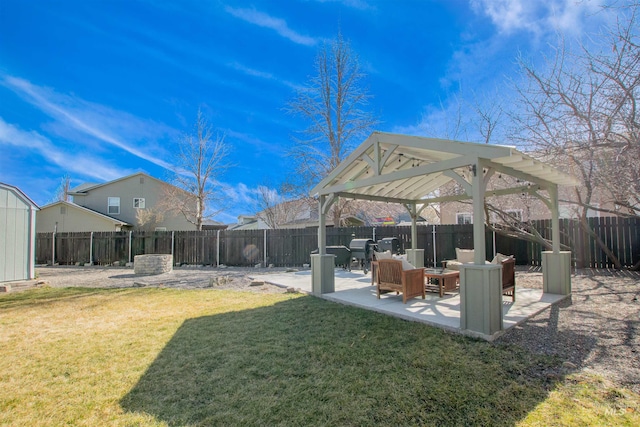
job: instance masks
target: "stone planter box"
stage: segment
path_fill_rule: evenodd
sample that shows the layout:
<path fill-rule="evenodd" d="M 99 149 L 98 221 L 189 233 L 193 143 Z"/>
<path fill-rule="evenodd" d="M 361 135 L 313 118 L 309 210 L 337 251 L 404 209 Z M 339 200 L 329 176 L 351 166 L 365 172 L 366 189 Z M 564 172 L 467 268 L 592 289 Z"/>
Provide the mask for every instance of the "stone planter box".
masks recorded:
<path fill-rule="evenodd" d="M 173 256 L 169 254 L 149 254 L 145 255 L 136 255 L 134 258 L 134 273 L 138 275 L 154 275 L 171 272 L 173 268 Z"/>

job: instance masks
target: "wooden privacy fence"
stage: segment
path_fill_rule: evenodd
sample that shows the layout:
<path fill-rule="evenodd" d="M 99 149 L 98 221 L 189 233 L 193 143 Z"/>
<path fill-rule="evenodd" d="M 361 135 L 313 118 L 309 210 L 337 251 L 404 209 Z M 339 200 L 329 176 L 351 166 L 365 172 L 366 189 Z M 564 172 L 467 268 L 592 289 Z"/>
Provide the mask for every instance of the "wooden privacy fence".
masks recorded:
<path fill-rule="evenodd" d="M 175 264 L 249 266 L 259 264 L 282 266 L 301 266 L 310 262 L 310 253 L 317 248 L 317 228 L 275 230 L 142 232 L 138 231 L 110 232 L 38 233 L 36 241 L 36 262 L 40 264 L 81 264 L 90 263 L 102 265 L 131 262 L 136 254 L 173 254 Z M 425 266 L 441 265 L 439 261 L 456 258 L 455 248 L 473 248 L 473 225 L 441 225 L 419 226 L 417 247 L 425 250 Z M 633 266 L 640 261 L 640 219 L 610 218 L 590 218 L 589 223 L 596 234 L 618 257 L 623 267 Z M 561 243 L 571 249 L 574 266 L 581 268 L 612 268 L 613 264 L 596 244 L 595 239 L 581 229 L 577 220 L 560 220 Z M 327 246 L 343 245 L 348 247 L 352 238 L 367 238 L 377 241 L 386 237 L 398 237 L 402 251 L 411 248 L 411 228 L 403 226 L 385 226 L 381 227 L 352 227 L 327 229 Z M 515 255 L 518 265 L 540 265 L 542 247 L 538 244 L 503 236 L 486 230 L 486 253 L 489 258 L 496 252 Z M 548 239 L 551 235 L 550 220 L 534 221 L 535 228 Z"/>

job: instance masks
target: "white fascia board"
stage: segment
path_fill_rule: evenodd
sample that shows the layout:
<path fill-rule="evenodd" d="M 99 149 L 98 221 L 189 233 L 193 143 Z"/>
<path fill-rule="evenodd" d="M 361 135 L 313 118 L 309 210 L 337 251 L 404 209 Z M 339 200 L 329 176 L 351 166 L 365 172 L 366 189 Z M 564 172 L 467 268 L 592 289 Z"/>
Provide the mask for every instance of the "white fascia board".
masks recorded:
<path fill-rule="evenodd" d="M 360 188 L 380 184 L 403 180 L 422 175 L 427 175 L 436 172 L 441 172 L 446 170 L 474 164 L 478 159 L 473 156 L 461 156 L 450 159 L 402 170 L 395 171 L 387 174 L 365 178 L 357 181 L 351 181 L 330 186 L 323 188 L 316 186 L 313 191 L 319 194 L 327 194 L 339 192 L 346 192 Z"/>
<path fill-rule="evenodd" d="M 325 192 L 320 193 L 322 188 L 330 183 L 346 170 L 358 159 L 370 149 L 377 140 L 377 136 L 378 132 L 374 132 L 343 161 L 310 191 L 310 195 L 313 196 L 320 194 L 329 194 Z"/>
<path fill-rule="evenodd" d="M 511 156 L 514 149 L 510 147 L 487 144 L 482 144 L 467 142 L 413 136 L 388 133 L 379 133 L 379 141 L 383 143 L 388 143 L 395 144 L 401 147 L 405 146 L 424 150 L 435 151 L 457 155 L 472 155 L 476 157 L 491 159 L 495 158 Z"/>

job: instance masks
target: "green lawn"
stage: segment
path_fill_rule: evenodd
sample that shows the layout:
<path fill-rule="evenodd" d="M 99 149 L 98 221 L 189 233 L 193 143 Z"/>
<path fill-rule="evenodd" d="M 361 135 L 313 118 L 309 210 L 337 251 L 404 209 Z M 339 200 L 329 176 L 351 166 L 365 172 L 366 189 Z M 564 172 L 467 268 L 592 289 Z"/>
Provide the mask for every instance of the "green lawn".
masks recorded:
<path fill-rule="evenodd" d="M 310 297 L 290 294 L 266 295 L 215 290 L 125 289 L 116 290 L 67 288 L 36 290 L 0 296 L 0 426 L 68 425 L 105 426 L 200 425 L 541 425 L 640 425 L 640 397 L 597 377 L 582 375 L 552 379 L 544 373 L 562 361 L 445 333 L 438 329 Z"/>

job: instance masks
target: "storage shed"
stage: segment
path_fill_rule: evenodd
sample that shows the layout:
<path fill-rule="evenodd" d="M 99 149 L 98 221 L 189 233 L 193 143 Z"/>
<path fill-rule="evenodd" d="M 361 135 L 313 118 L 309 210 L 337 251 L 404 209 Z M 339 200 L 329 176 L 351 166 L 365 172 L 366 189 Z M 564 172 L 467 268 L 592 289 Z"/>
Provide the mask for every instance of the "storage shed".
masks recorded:
<path fill-rule="evenodd" d="M 39 208 L 33 201 L 17 188 L 8 184 L 0 183 L 0 283 L 5 282 L 29 280 L 35 278 L 35 234 L 36 212 Z"/>

